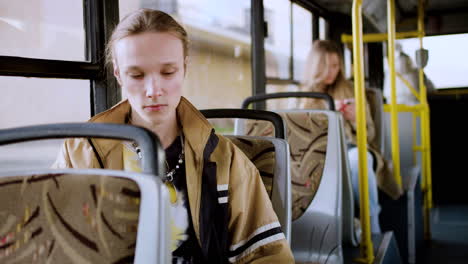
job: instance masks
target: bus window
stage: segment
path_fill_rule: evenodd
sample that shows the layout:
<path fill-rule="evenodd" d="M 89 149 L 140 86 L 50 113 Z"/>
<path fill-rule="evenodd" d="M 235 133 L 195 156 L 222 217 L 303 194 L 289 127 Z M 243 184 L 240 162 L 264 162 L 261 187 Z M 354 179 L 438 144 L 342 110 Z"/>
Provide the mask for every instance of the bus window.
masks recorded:
<path fill-rule="evenodd" d="M 83 1 L 41 0 L 35 1 L 3 1 L 0 5 L 0 32 L 1 38 L 0 51 L 0 55 L 48 59 L 66 60 L 73 61 L 85 61 L 85 36 L 83 18 Z"/>
<path fill-rule="evenodd" d="M 0 85 L 2 92 L 0 99 L 0 129 L 31 125 L 66 122 L 84 122 L 90 118 L 90 84 L 89 80 L 55 79 L 29 78 L 17 77 L 6 77 L 2 76 L 0 79 Z M 13 144 L 0 147 L 0 170 L 29 169 L 49 168 L 55 159 L 60 147 L 62 140 L 44 140 Z"/>
<path fill-rule="evenodd" d="M 327 21 L 322 17 L 320 17 L 319 20 L 319 39 L 321 39 L 323 40 L 327 39 Z"/>
<path fill-rule="evenodd" d="M 293 4 L 293 48 L 294 70 L 294 74 L 293 79 L 300 82 L 303 78 L 303 72 L 305 65 L 306 59 L 309 51 L 312 45 L 312 13 L 309 11 L 296 4 Z"/>
<path fill-rule="evenodd" d="M 120 16 L 124 16 L 129 12 L 143 7 L 163 10 L 172 15 L 183 24 L 187 31 L 191 42 L 190 47 L 188 69 L 183 91 L 185 96 L 198 108 L 232 108 L 239 107 L 243 99 L 252 93 L 251 84 L 250 37 L 250 0 L 235 1 L 225 0 L 206 0 L 200 1 L 196 0 L 156 1 L 142 0 L 138 1 L 130 0 L 119 0 Z"/>
<path fill-rule="evenodd" d="M 60 79 L 26 78 L 22 77 L 10 77 L 0 76 L 0 83 L 2 95 L 0 97 L 0 111 L 1 115 L 0 124 L 0 129 L 21 126 L 65 122 L 82 122 L 87 121 L 90 117 L 90 80 Z"/>
<path fill-rule="evenodd" d="M 425 49 L 429 50 L 429 59 L 425 71 L 426 75 L 433 83 L 436 89 L 453 88 L 464 88 L 468 87 L 468 80 L 465 75 L 468 71 L 468 66 L 465 61 L 468 61 L 468 54 L 465 49 L 468 45 L 468 34 L 456 34 L 454 35 L 448 35 L 425 37 L 423 43 Z M 415 52 L 419 47 L 419 39 L 405 39 L 398 41 L 400 42 L 404 53 L 408 54 L 411 58 L 414 65 L 415 59 Z"/>
<path fill-rule="evenodd" d="M 265 50 L 266 72 L 267 77 L 274 78 L 287 79 L 291 78 L 289 69 L 290 65 L 291 49 L 291 11 L 290 13 L 291 5 L 290 1 L 278 0 L 273 0 L 269 1 L 264 1 L 264 16 L 268 26 L 268 34 L 265 40 Z"/>

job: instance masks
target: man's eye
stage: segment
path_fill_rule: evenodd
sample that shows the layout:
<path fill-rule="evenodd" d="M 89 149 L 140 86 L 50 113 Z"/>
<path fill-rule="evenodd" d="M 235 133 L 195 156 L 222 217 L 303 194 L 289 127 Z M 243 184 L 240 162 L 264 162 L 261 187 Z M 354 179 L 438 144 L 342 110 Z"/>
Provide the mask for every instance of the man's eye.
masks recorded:
<path fill-rule="evenodd" d="M 143 76 L 143 74 L 130 74 L 129 76 L 134 79 L 141 79 Z"/>
<path fill-rule="evenodd" d="M 172 71 L 166 71 L 162 72 L 162 75 L 164 75 L 168 76 L 173 74 L 177 71 L 174 70 Z"/>

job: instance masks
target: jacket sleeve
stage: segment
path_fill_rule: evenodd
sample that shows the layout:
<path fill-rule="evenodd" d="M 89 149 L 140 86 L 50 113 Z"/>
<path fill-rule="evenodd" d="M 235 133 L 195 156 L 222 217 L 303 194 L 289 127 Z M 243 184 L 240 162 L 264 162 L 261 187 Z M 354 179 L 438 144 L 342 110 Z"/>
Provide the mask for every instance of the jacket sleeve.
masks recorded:
<path fill-rule="evenodd" d="M 55 169 L 71 168 L 72 166 L 70 160 L 69 154 L 67 141 L 65 141 L 62 145 L 55 161 L 51 167 Z"/>
<path fill-rule="evenodd" d="M 232 263 L 295 263 L 289 246 L 281 229 L 280 224 L 274 211 L 258 171 L 256 168 L 242 152 L 234 147 L 233 156 L 230 172 L 229 204 L 230 210 L 229 230 L 231 235 L 231 243 L 229 247 L 229 261 Z"/>
<path fill-rule="evenodd" d="M 98 162 L 90 145 L 86 139 L 75 138 L 65 140 L 52 167 L 57 169 L 64 168 L 79 168 L 83 169 L 90 168 L 100 168 Z"/>

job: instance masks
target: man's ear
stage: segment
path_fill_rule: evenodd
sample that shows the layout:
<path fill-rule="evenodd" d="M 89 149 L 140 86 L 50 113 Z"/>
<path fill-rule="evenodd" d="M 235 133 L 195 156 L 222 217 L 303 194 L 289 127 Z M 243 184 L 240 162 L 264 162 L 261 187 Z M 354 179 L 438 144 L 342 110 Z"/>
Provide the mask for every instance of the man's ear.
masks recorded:
<path fill-rule="evenodd" d="M 122 85 L 120 73 L 118 66 L 115 60 L 113 62 L 113 73 L 119 84 L 120 85 Z"/>
<path fill-rule="evenodd" d="M 189 57 L 187 56 L 185 56 L 184 61 L 184 76 L 187 74 L 187 70 L 189 62 Z"/>

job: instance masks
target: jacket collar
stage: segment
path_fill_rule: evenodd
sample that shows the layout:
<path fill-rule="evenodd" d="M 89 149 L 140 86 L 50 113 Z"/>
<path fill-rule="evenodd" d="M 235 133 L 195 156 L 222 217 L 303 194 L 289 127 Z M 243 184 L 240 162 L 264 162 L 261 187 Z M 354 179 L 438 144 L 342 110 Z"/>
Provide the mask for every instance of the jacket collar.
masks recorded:
<path fill-rule="evenodd" d="M 211 133 L 212 126 L 197 109 L 185 98 L 182 96 L 177 109 L 177 114 L 186 141 L 190 146 L 194 152 L 197 160 L 203 157 L 203 151 Z M 119 103 L 110 109 L 95 116 L 89 120 L 89 122 L 102 123 L 106 123 L 125 124 L 126 120 L 126 116 L 130 113 L 131 108 L 128 100 L 124 100 Z M 122 142 L 119 140 L 103 139 L 93 138 L 92 140 L 100 157 L 104 160 L 111 151 Z"/>
<path fill-rule="evenodd" d="M 180 102 L 177 108 L 177 113 L 179 121 L 182 127 L 183 134 L 186 139 L 186 141 L 190 146 L 195 154 L 196 159 L 198 160 L 202 158 L 204 150 L 210 136 L 211 132 L 213 128 L 203 115 L 185 98 L 182 96 Z"/>

